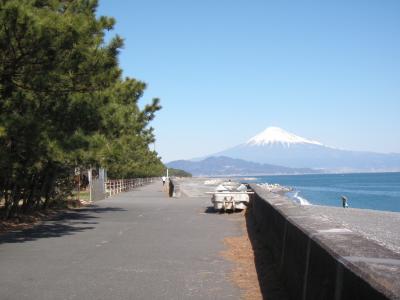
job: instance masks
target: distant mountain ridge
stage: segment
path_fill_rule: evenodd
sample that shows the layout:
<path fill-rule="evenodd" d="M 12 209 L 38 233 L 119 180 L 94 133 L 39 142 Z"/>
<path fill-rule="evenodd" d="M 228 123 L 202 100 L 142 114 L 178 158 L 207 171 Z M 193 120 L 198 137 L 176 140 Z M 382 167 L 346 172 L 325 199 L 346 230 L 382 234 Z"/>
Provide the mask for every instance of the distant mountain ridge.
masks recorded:
<path fill-rule="evenodd" d="M 200 161 L 178 160 L 167 163 L 167 167 L 175 168 L 184 170 L 195 176 L 242 175 L 261 175 L 284 174 L 305 174 L 318 173 L 319 171 L 306 168 L 291 168 L 268 164 L 262 164 L 239 159 L 235 159 L 228 157 L 221 156 L 217 157 L 209 157 Z"/>
<path fill-rule="evenodd" d="M 400 154 L 386 154 L 370 152 L 354 151 L 343 150 L 327 146 L 317 141 L 310 140 L 296 135 L 277 127 L 269 127 L 246 142 L 223 151 L 208 156 L 210 157 L 223 156 L 245 160 L 263 164 L 270 164 L 293 168 L 309 168 L 323 170 L 331 172 L 363 172 L 400 171 Z"/>

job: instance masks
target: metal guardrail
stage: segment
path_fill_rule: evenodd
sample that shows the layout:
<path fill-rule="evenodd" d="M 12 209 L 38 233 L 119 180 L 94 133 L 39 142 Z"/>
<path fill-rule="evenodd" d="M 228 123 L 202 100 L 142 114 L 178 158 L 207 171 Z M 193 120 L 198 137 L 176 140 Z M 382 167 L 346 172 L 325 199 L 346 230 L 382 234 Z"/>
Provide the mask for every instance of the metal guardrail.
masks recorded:
<path fill-rule="evenodd" d="M 118 193 L 129 191 L 137 187 L 154 182 L 154 181 L 159 178 L 136 178 L 132 179 L 127 179 L 107 180 L 105 183 L 105 189 L 106 193 L 109 197 L 113 195 L 120 194 Z"/>

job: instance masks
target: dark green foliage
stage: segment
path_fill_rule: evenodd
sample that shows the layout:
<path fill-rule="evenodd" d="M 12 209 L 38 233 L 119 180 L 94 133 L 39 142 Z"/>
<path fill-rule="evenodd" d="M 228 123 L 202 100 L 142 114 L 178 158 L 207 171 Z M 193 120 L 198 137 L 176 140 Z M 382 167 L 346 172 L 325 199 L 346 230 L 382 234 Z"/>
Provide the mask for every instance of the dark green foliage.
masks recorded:
<path fill-rule="evenodd" d="M 19 211 L 46 207 L 70 193 L 74 167 L 102 166 L 108 169 L 111 177 L 155 176 L 162 173 L 163 167 L 157 154 L 148 148 L 154 139 L 149 123 L 160 108 L 158 98 L 140 111 L 138 101 L 145 89 L 145 84 L 132 79 L 122 79 L 117 57 L 119 50 L 122 46 L 122 39 L 117 36 L 107 44 L 103 40 L 105 31 L 113 27 L 114 19 L 105 17 L 95 18 L 97 1 L 79 0 L 0 0 L 0 199 L 5 199 L 6 217 Z"/>
<path fill-rule="evenodd" d="M 191 175 L 190 173 L 180 169 L 168 168 L 169 176 L 182 177 L 192 177 L 192 173 Z"/>

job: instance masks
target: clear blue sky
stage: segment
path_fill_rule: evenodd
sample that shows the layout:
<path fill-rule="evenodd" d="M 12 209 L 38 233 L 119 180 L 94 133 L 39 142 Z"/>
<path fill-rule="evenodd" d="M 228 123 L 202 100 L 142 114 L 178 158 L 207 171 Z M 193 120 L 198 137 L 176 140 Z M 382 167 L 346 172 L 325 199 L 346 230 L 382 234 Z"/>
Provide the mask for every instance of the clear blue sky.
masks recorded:
<path fill-rule="evenodd" d="M 268 126 L 278 126 L 302 136 L 344 149 L 386 152 L 400 152 L 400 1 L 379 0 L 373 1 L 340 1 L 194 0 L 144 1 L 100 0 L 98 14 L 116 17 L 117 23 L 113 34 L 117 33 L 125 39 L 125 46 L 120 55 L 120 62 L 125 75 L 139 79 L 149 84 L 142 103 L 159 96 L 163 107 L 152 124 L 157 138 L 156 149 L 165 161 L 203 156 L 243 142 Z"/>

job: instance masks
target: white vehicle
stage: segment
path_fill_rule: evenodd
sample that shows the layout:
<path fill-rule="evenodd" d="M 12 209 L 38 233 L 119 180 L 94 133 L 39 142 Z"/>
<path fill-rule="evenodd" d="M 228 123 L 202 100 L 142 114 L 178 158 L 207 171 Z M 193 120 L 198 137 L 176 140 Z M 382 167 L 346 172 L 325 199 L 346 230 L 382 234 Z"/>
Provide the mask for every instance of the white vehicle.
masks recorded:
<path fill-rule="evenodd" d="M 229 184 L 224 183 L 218 186 L 214 192 L 209 192 L 206 194 L 212 194 L 211 202 L 213 203 L 214 209 L 220 211 L 224 210 L 225 211 L 229 210 L 231 211 L 242 210 L 246 208 L 248 204 L 250 199 L 248 194 L 254 194 L 254 192 L 247 191 L 247 188 L 244 184 L 240 185 L 236 183 L 229 182 Z"/>

